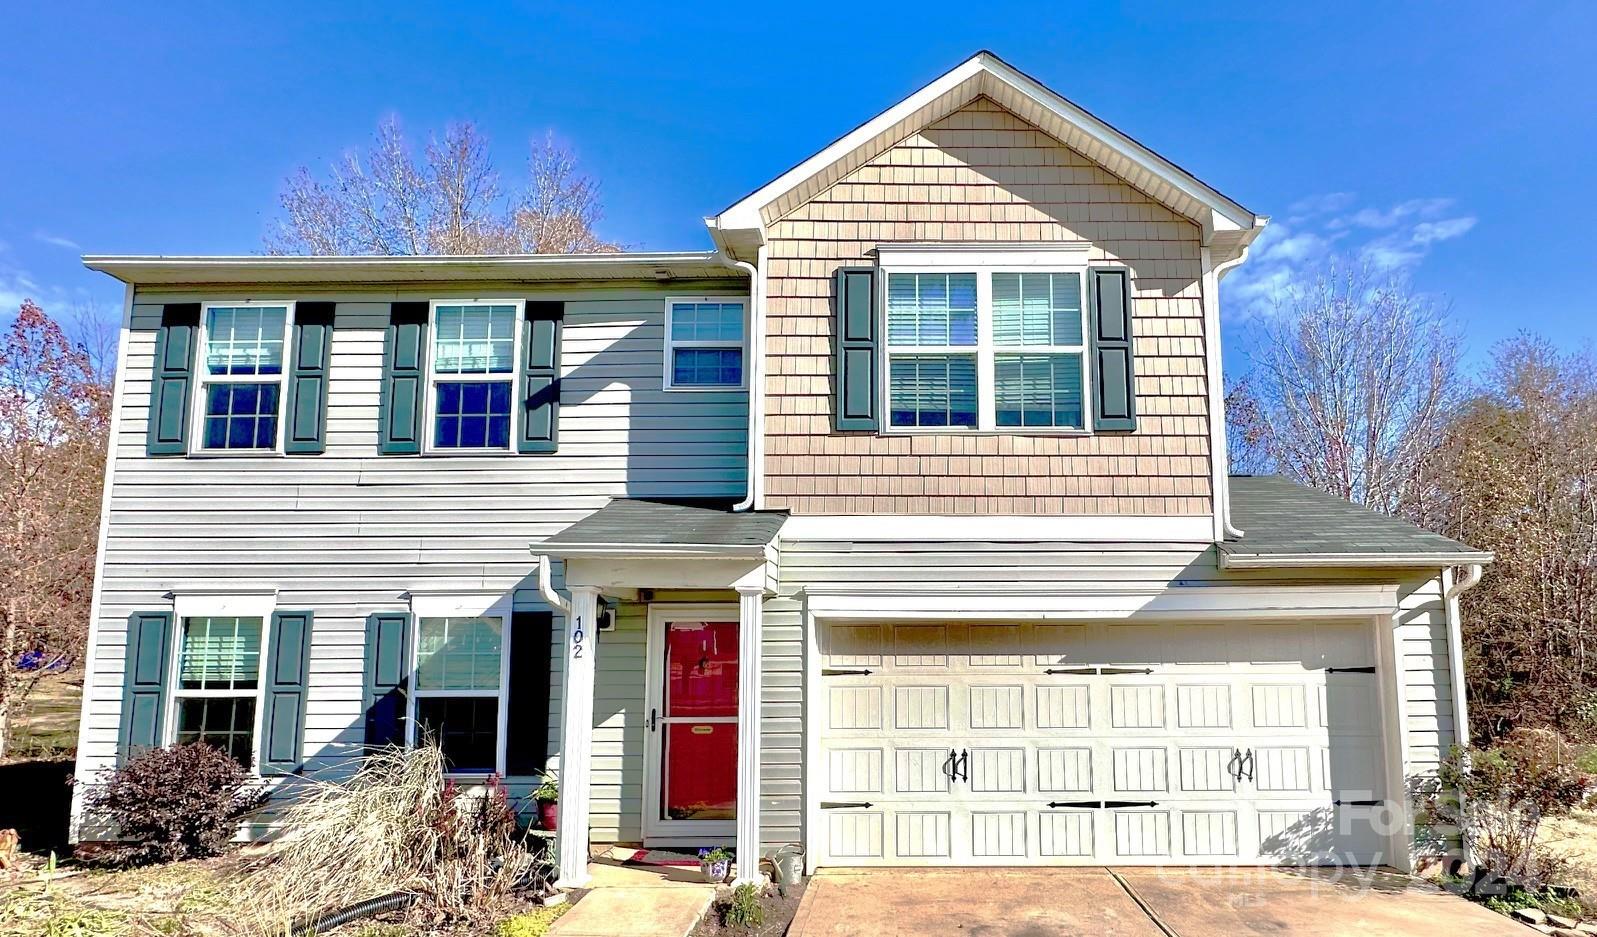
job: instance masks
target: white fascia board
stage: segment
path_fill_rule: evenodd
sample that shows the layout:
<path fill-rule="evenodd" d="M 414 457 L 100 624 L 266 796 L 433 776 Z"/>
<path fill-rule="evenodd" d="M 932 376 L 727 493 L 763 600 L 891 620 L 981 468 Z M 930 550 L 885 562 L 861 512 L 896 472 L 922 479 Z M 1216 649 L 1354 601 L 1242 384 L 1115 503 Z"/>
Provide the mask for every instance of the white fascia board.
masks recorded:
<path fill-rule="evenodd" d="M 1050 267 L 1062 264 L 1085 264 L 1091 247 L 1090 241 L 1041 244 L 1035 242 L 974 244 L 953 242 L 924 244 L 904 243 L 880 243 L 875 247 L 878 264 L 884 267 L 922 267 L 951 266 L 963 269 L 995 267 L 1007 269 L 1021 267 Z"/>
<path fill-rule="evenodd" d="M 748 195 L 715 217 L 716 227 L 722 230 L 764 228 L 760 213 L 764 206 L 869 141 L 884 129 L 908 117 L 924 105 L 983 71 L 982 56 L 978 54 L 956 66 L 909 96 L 853 129 L 823 149 Z"/>
<path fill-rule="evenodd" d="M 1212 516 L 1208 514 L 1184 517 L 1112 515 L 794 515 L 782 526 L 781 537 L 784 541 L 1016 541 L 1130 543 L 1187 543 L 1205 545 L 1213 543 Z"/>
<path fill-rule="evenodd" d="M 1495 555 L 1489 552 L 1449 553 L 1413 553 L 1259 554 L 1237 553 L 1221 550 L 1219 554 L 1220 566 L 1226 569 L 1325 568 L 1433 568 L 1452 565 L 1485 564 L 1493 561 Z"/>
<path fill-rule="evenodd" d="M 765 558 L 771 545 L 744 545 L 736 546 L 683 544 L 661 545 L 634 544 L 592 545 L 567 545 L 543 543 L 531 545 L 532 553 L 558 558 L 579 557 L 649 558 L 697 558 L 718 559 Z"/>
<path fill-rule="evenodd" d="M 985 74 L 1008 85 L 1105 144 L 1110 149 L 1210 209 L 1213 217 L 1198 219 L 1208 231 L 1251 229 L 1260 226 L 1258 217 L 1181 168 L 989 52 L 983 50 L 889 108 L 844 135 L 831 144 L 715 216 L 715 226 L 722 230 L 762 228 L 761 209 L 781 196 L 968 79 Z"/>
<path fill-rule="evenodd" d="M 85 267 L 134 284 L 319 282 L 342 283 L 372 283 L 498 279 L 633 279 L 742 278 L 742 274 L 724 264 L 716 251 L 558 255 L 378 256 L 296 256 L 84 255 L 81 259 Z"/>
<path fill-rule="evenodd" d="M 955 590 L 930 588 L 883 591 L 804 590 L 806 606 L 815 617 L 825 619 L 1074 620 L 1301 620 L 1307 618 L 1344 618 L 1393 614 L 1398 608 L 1398 587 L 1394 584 L 1329 584 L 1304 586 L 1209 586 L 1173 587 L 1160 590 L 1004 589 Z"/>
<path fill-rule="evenodd" d="M 220 588 L 213 586 L 173 589 L 172 596 L 174 617 L 180 620 L 191 617 L 251 617 L 269 619 L 276 606 L 277 590 L 273 587 L 241 585 L 236 588 Z"/>

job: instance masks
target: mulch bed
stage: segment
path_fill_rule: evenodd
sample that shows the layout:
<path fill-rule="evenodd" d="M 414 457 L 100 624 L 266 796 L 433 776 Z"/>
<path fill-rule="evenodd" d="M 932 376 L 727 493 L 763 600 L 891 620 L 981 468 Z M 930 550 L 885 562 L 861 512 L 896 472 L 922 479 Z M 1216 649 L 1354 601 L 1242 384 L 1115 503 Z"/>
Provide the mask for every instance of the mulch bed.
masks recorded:
<path fill-rule="evenodd" d="M 756 929 L 726 927 L 721 923 L 721 911 L 730 895 L 730 889 L 722 889 L 704 917 L 691 933 L 689 937 L 781 937 L 786 934 L 800 904 L 806 885 L 806 880 L 786 889 L 784 894 L 774 886 L 769 887 L 761 898 L 761 905 L 764 912 L 764 923 Z"/>

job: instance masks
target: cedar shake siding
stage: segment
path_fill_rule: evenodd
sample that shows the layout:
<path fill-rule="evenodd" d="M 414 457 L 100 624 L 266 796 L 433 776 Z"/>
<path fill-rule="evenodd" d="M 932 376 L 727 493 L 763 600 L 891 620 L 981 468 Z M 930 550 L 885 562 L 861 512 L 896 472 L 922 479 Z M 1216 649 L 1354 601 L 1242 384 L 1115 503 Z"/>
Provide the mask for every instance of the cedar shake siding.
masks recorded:
<path fill-rule="evenodd" d="M 893 146 L 784 216 L 766 219 L 769 233 L 766 365 L 765 488 L 768 507 L 810 514 L 1049 514 L 1208 515 L 1211 509 L 1200 239 L 1200 228 L 984 97 Z M 1132 273 L 1137 431 L 1073 436 L 1008 433 L 886 434 L 833 432 L 833 295 L 838 267 L 874 265 L 873 247 L 882 242 L 1090 242 L 1090 261 L 1122 261 Z"/>

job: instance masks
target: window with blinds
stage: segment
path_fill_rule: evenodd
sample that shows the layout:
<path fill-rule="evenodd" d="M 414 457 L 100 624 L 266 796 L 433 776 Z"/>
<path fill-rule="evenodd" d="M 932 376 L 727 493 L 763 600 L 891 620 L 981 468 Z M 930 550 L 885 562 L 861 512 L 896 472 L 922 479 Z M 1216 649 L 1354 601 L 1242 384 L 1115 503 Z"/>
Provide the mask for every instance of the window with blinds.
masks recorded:
<path fill-rule="evenodd" d="M 973 272 L 888 270 L 885 279 L 885 393 L 889 427 L 904 429 L 984 429 L 1028 428 L 1085 431 L 1089 408 L 1086 402 L 1086 338 L 1083 270 L 1009 271 L 979 268 Z"/>
<path fill-rule="evenodd" d="M 426 617 L 417 620 L 415 686 L 418 739 L 430 739 L 441 747 L 449 770 L 458 773 L 489 773 L 497 771 L 501 746 L 505 656 L 504 619 L 492 616 Z"/>
<path fill-rule="evenodd" d="M 516 378 L 516 341 L 519 306 L 512 304 L 437 305 L 435 309 L 431 362 L 433 378 L 431 444 L 435 450 L 509 450 L 511 440 L 512 408 Z"/>
<path fill-rule="evenodd" d="M 257 695 L 260 684 L 264 621 L 256 617 L 191 617 L 183 620 L 175 696 L 176 741 L 181 744 L 202 742 L 221 748 L 247 767 L 253 764 L 255 750 Z"/>

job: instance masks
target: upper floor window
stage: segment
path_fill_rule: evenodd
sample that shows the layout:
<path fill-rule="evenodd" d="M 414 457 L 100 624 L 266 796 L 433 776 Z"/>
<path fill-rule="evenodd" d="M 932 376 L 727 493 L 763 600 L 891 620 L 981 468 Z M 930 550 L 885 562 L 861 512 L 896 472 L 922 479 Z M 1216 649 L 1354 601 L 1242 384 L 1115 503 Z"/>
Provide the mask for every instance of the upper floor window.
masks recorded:
<path fill-rule="evenodd" d="M 973 269 L 886 270 L 885 283 L 885 393 L 889 428 L 903 430 L 942 429 L 997 430 L 1009 428 L 1079 431 L 1086 429 L 1085 378 L 1086 356 L 1082 269 L 1044 270 L 977 266 Z"/>
<path fill-rule="evenodd" d="M 277 451 L 287 339 L 291 304 L 239 303 L 204 306 L 198 417 L 202 449 L 221 451 Z"/>
<path fill-rule="evenodd" d="M 517 366 L 518 305 L 512 304 L 461 304 L 435 304 L 431 346 L 430 447 L 437 450 L 508 450 L 511 445 Z"/>
<path fill-rule="evenodd" d="M 724 300 L 706 297 L 692 300 L 672 300 L 667 303 L 666 330 L 666 389 L 735 389 L 744 387 L 745 356 L 744 347 L 746 306 L 742 300 Z"/>

